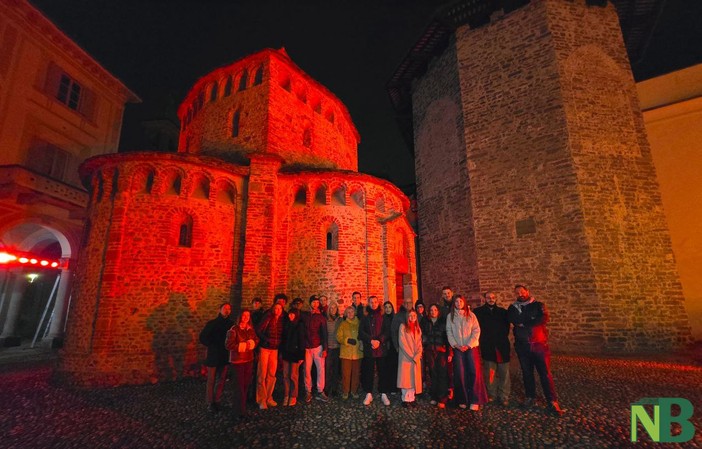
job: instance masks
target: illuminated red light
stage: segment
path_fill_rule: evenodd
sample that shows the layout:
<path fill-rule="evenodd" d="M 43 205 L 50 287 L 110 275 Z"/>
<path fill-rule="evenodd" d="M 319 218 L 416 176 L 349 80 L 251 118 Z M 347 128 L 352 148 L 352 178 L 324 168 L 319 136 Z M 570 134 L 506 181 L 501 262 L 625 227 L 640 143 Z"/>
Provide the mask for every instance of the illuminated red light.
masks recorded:
<path fill-rule="evenodd" d="M 9 265 L 14 264 L 26 264 L 39 265 L 43 267 L 60 268 L 60 261 L 54 260 L 38 259 L 30 256 L 32 255 L 28 253 L 13 254 L 5 251 L 0 251 L 0 265 L 5 264 Z"/>
<path fill-rule="evenodd" d="M 17 260 L 17 256 L 10 254 L 6 252 L 0 252 L 0 264 L 3 264 L 11 262 Z"/>

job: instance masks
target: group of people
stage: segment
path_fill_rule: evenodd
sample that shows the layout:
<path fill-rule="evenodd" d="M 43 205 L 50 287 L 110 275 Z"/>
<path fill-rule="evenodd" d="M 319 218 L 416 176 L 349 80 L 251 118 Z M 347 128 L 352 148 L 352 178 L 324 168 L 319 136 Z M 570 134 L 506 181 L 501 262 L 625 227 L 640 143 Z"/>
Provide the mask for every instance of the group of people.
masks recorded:
<path fill-rule="evenodd" d="M 245 414 L 247 397 L 254 396 L 260 410 L 278 406 L 272 395 L 279 376 L 283 381 L 283 406 L 296 406 L 299 374 L 303 370 L 306 403 L 315 398 L 327 402 L 335 394 L 343 400 L 360 398 L 359 384 L 365 393 L 363 404 L 367 406 L 373 402 L 377 377 L 377 393 L 385 407 L 391 404 L 390 395 L 400 390 L 403 407 L 417 407 L 415 396 L 427 389 L 431 404 L 443 409 L 451 399 L 458 407 L 475 411 L 492 401 L 509 406 L 510 382 L 509 364 L 510 356 L 509 330 L 513 329 L 515 351 L 519 360 L 525 388 L 525 407 L 533 407 L 536 394 L 534 369 L 538 374 L 551 413 L 563 414 L 558 402 L 550 369 L 550 354 L 547 337 L 548 314 L 544 303 L 534 300 L 525 285 L 516 285 L 515 290 L 516 300 L 506 309 L 497 305 L 495 292 L 485 292 L 482 306 L 472 310 L 463 295 L 454 295 L 450 287 L 443 287 L 441 300 L 426 307 L 422 301 L 405 300 L 397 312 L 390 301 L 382 302 L 375 296 L 363 298 L 360 292 L 353 292 L 350 305 L 341 312 L 337 302 L 316 295 L 310 296 L 308 310 L 303 310 L 303 299 L 295 298 L 286 310 L 288 299 L 285 294 L 277 294 L 270 309 L 264 311 L 259 297 L 254 299 L 251 310 L 243 308 L 233 322 L 230 318 L 231 305 L 221 304 L 218 317 L 208 322 L 200 334 L 200 340 L 207 348 L 207 401 L 212 411 L 217 412 L 230 365 L 233 372 L 235 407 L 240 416 Z"/>

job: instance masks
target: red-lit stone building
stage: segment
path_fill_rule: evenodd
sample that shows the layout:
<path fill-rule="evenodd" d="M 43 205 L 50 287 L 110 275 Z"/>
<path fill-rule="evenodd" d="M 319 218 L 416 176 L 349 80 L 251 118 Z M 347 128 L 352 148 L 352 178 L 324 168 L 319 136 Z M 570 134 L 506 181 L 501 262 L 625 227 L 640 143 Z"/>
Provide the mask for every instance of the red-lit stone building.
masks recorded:
<path fill-rule="evenodd" d="M 348 305 L 353 290 L 398 302 L 404 297 L 417 298 L 414 235 L 406 216 L 410 201 L 391 183 L 357 172 L 357 145 L 360 138 L 345 106 L 333 94 L 298 68 L 283 50 L 264 50 L 213 72 L 198 80 L 178 110 L 182 126 L 178 154 L 138 153 L 98 156 L 83 164 L 80 175 L 90 194 L 90 199 L 71 317 L 61 371 L 81 384 L 137 383 L 177 377 L 198 367 L 202 349 L 195 338 L 206 320 L 215 316 L 220 303 L 247 304 L 258 295 L 269 305 L 275 292 L 284 292 L 292 297 L 322 294 Z"/>

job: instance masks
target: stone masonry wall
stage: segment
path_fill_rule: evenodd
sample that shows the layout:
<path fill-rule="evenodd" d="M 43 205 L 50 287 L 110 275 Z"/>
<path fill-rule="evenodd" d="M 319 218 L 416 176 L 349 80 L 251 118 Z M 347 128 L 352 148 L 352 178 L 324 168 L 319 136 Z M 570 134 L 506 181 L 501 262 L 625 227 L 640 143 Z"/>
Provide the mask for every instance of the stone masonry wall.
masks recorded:
<path fill-rule="evenodd" d="M 690 339 L 690 328 L 684 308 L 684 301 L 649 145 L 634 83 L 614 6 L 603 8 L 587 8 L 580 2 L 549 1 L 546 5 L 550 32 L 555 36 L 554 43 L 568 126 L 569 144 L 578 181 L 587 237 L 603 319 L 605 346 L 611 350 L 643 350 L 676 346 Z M 650 319 L 653 310 L 656 320 Z"/>
<path fill-rule="evenodd" d="M 442 55 L 434 60 L 424 76 L 416 82 L 413 92 L 415 166 L 417 181 L 419 237 L 419 257 L 421 262 L 422 289 L 421 296 L 426 304 L 440 300 L 442 286 L 449 285 L 457 292 L 475 297 L 479 289 L 477 279 L 475 241 L 471 201 L 471 195 L 463 130 L 464 126 L 461 105 L 455 42 L 451 43 Z"/>
<path fill-rule="evenodd" d="M 527 283 L 536 298 L 545 301 L 551 313 L 552 342 L 555 347 L 597 351 L 603 344 L 601 313 L 585 235 L 578 188 L 568 144 L 560 81 L 553 48 L 554 37 L 550 31 L 544 1 L 535 1 L 478 29 L 460 28 L 456 34 L 469 177 L 476 239 L 477 264 L 470 268 L 477 272 L 480 291 L 495 290 L 505 307 L 514 300 L 513 288 L 516 283 Z"/>
<path fill-rule="evenodd" d="M 397 241 L 404 235 L 414 261 L 413 233 L 405 217 L 401 193 L 366 181 L 364 176 L 329 172 L 322 174 L 307 174 L 289 175 L 282 178 L 278 203 L 281 213 L 278 229 L 279 242 L 277 247 L 279 266 L 276 277 L 276 291 L 284 291 L 292 297 L 299 296 L 306 299 L 312 294 L 324 294 L 343 305 L 350 305 L 351 293 L 357 290 L 364 296 L 373 295 L 394 301 L 395 285 L 388 285 L 388 272 L 394 282 L 396 267 L 394 255 L 400 246 Z M 407 274 L 407 293 L 416 299 L 416 268 L 412 261 Z M 338 229 L 338 250 L 327 250 L 326 233 L 333 229 Z M 304 203 L 293 201 L 300 190 L 307 192 Z M 383 236 L 388 226 L 392 229 L 390 243 Z M 393 221 L 380 223 L 389 216 L 393 216 Z M 382 212 L 376 208 L 381 204 Z"/>
<path fill-rule="evenodd" d="M 357 147 L 359 140 L 357 132 L 344 105 L 333 95 L 284 57 L 275 54 L 270 61 L 270 76 L 269 87 L 267 151 L 282 156 L 287 164 L 340 169 L 358 171 Z"/>
<path fill-rule="evenodd" d="M 80 383 L 106 385 L 171 379 L 199 371 L 199 362 L 205 354 L 196 337 L 206 321 L 215 317 L 221 303 L 232 301 L 232 292 L 238 282 L 235 277 L 240 243 L 235 237 L 241 210 L 241 199 L 237 192 L 241 182 L 234 174 L 199 165 L 161 160 L 157 156 L 141 159 L 133 157 L 120 163 L 118 156 L 103 166 L 103 173 L 113 173 L 117 168 L 118 191 L 114 191 L 111 184 L 106 185 L 101 201 L 96 200 L 90 214 L 91 234 L 80 262 L 68 337 L 60 371 L 70 371 Z M 189 246 L 180 243 L 180 225 L 188 221 L 192 223 L 192 240 Z M 181 179 L 180 193 L 173 189 L 175 180 L 179 175 Z M 149 173 L 153 174 L 153 184 L 147 189 Z M 107 238 L 96 238 L 97 233 L 104 234 Z"/>

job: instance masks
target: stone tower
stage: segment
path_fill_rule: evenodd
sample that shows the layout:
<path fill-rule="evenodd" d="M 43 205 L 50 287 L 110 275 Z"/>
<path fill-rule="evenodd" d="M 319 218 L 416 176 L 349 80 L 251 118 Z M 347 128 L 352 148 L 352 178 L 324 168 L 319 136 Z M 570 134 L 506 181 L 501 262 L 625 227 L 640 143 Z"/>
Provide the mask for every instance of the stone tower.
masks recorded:
<path fill-rule="evenodd" d="M 419 248 L 424 301 L 439 297 L 441 286 L 448 284 L 476 301 L 481 291 L 499 291 L 503 306 L 513 301 L 512 288 L 516 282 L 529 284 L 534 295 L 549 305 L 553 345 L 561 349 L 584 351 L 631 351 L 669 348 L 690 340 L 690 330 L 643 120 L 615 6 L 591 6 L 584 1 L 535 0 L 509 12 L 495 11 L 486 23 L 460 25 L 446 38 L 447 43 L 424 68 L 416 70 L 411 90 L 420 228 Z"/>

